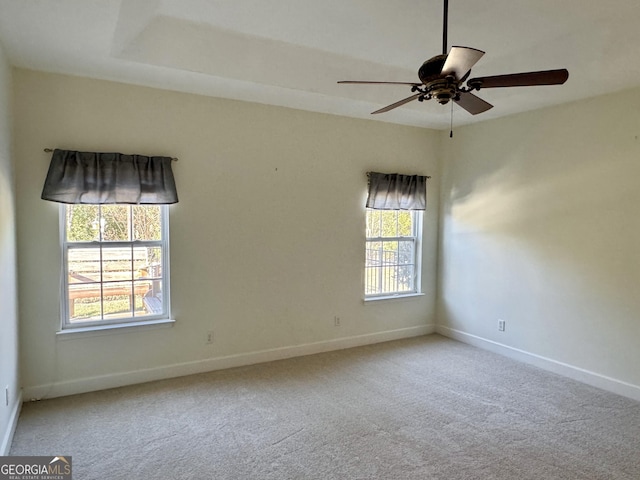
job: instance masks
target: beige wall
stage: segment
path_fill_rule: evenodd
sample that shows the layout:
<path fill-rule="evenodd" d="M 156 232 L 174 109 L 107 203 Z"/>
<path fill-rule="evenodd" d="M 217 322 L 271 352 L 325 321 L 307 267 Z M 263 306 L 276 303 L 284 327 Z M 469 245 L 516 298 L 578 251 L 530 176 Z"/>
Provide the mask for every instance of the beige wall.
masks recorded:
<path fill-rule="evenodd" d="M 442 238 L 439 318 L 443 332 L 490 347 L 494 341 L 514 352 L 523 352 L 564 373 L 588 374 L 588 381 L 640 398 L 640 296 L 637 291 L 640 280 L 640 90 L 633 90 L 457 129 L 454 141 L 446 143 L 442 174 Z M 497 319 L 506 319 L 506 332 L 497 332 Z"/>
<path fill-rule="evenodd" d="M 429 331 L 435 322 L 437 217 L 440 213 L 439 328 L 443 333 L 520 358 L 640 399 L 639 298 L 635 291 L 640 278 L 640 222 L 636 213 L 640 192 L 635 183 L 640 173 L 640 89 L 455 129 L 453 141 L 444 133 L 64 76 L 17 70 L 13 74 L 15 87 L 14 156 L 16 160 L 23 386 L 29 396 L 50 396 L 331 348 Z M 59 326 L 59 283 L 58 206 L 38 199 L 49 160 L 44 147 L 153 153 L 180 156 L 175 168 L 181 201 L 171 208 L 173 310 L 178 323 L 172 328 L 138 330 L 89 336 L 55 336 Z M 432 175 L 425 225 L 423 283 L 426 296 L 411 301 L 362 304 L 363 212 L 367 170 L 412 171 Z M 2 262 L 3 341 L 1 374 L 8 378 L 17 400 L 16 348 L 15 295 L 12 268 L 13 197 L 11 193 L 0 198 L 3 231 Z M 11 72 L 1 61 L 0 178 L 12 192 L 8 101 Z M 214 345 L 204 345 L 208 330 L 215 331 Z M 506 319 L 506 332 L 497 332 L 497 319 Z M 332 325 L 336 314 L 343 319 L 340 328 Z"/>
<path fill-rule="evenodd" d="M 0 455 L 7 455 L 12 430 L 19 405 L 18 329 L 16 274 L 16 240 L 15 195 L 13 172 L 13 161 L 11 149 L 11 88 L 12 84 L 11 69 L 0 44 Z M 7 387 L 9 391 L 8 406 L 4 395 Z"/>
<path fill-rule="evenodd" d="M 435 283 L 438 201 L 438 133 L 427 130 L 379 123 L 72 77 L 18 70 L 15 74 L 15 150 L 17 163 L 18 223 L 23 383 L 29 396 L 48 396 L 136 381 L 234 362 L 206 363 L 211 359 L 284 348 L 287 355 L 426 332 L 435 322 Z M 43 147 L 164 154 L 181 158 L 174 166 L 181 201 L 170 209 L 172 304 L 177 323 L 171 328 L 136 330 L 93 336 L 55 336 L 59 326 L 60 259 L 57 205 L 39 199 L 49 159 Z M 365 171 L 370 170 L 413 172 L 432 175 L 425 224 L 423 285 L 426 295 L 417 299 L 363 305 Z M 207 330 L 214 330 L 214 345 L 205 345 Z M 343 319 L 340 328 L 332 324 L 336 315 Z"/>

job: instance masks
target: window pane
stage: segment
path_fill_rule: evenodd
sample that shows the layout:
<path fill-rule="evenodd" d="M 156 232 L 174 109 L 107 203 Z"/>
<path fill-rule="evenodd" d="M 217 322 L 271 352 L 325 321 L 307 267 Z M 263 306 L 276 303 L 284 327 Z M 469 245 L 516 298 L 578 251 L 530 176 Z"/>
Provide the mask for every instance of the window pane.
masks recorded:
<path fill-rule="evenodd" d="M 161 213 L 160 206 L 155 205 L 153 206 L 132 206 L 133 216 L 133 236 L 134 240 L 148 241 L 156 240 L 160 240 L 162 231 L 161 226 Z"/>
<path fill-rule="evenodd" d="M 378 268 L 365 268 L 365 294 L 374 294 L 379 293 L 377 278 L 378 278 Z"/>
<path fill-rule="evenodd" d="M 380 266 L 382 263 L 382 242 L 367 242 L 365 269 L 365 294 L 373 294 L 381 292 L 381 273 Z"/>
<path fill-rule="evenodd" d="M 116 282 L 114 283 L 107 283 L 103 284 L 103 316 L 105 320 L 114 318 L 129 317 L 133 317 L 133 307 L 134 297 L 133 282 Z"/>
<path fill-rule="evenodd" d="M 398 247 L 398 264 L 412 264 L 414 263 L 413 259 L 414 255 L 414 242 L 410 240 L 404 241 L 399 242 Z"/>
<path fill-rule="evenodd" d="M 382 242 L 367 242 L 366 257 L 366 266 L 374 266 L 381 265 L 382 261 Z"/>
<path fill-rule="evenodd" d="M 147 247 L 147 260 L 149 267 L 149 276 L 153 278 L 160 278 L 163 276 L 162 259 L 162 247 Z"/>
<path fill-rule="evenodd" d="M 386 237 L 394 237 L 398 236 L 397 221 L 397 211 L 381 211 L 382 221 L 382 232 L 381 236 Z"/>
<path fill-rule="evenodd" d="M 379 210 L 374 210 L 368 209 L 366 212 L 366 236 L 370 238 L 380 237 L 381 233 L 381 218 Z"/>
<path fill-rule="evenodd" d="M 72 323 L 91 320 L 100 320 L 102 316 L 101 295 L 101 284 L 76 284 L 68 286 L 68 293 L 69 321 Z"/>
<path fill-rule="evenodd" d="M 413 221 L 412 223 L 413 216 L 412 212 L 408 211 L 397 211 L 398 217 L 398 236 L 413 236 Z"/>
<path fill-rule="evenodd" d="M 398 241 L 387 241 L 383 242 L 382 253 L 382 259 L 384 264 L 389 265 L 394 265 L 398 263 Z"/>
<path fill-rule="evenodd" d="M 80 283 L 97 282 L 101 282 L 100 267 L 100 248 L 70 248 L 67 255 L 68 269 L 68 282 L 71 284 Z"/>
<path fill-rule="evenodd" d="M 134 269 L 133 273 L 135 279 L 154 278 L 162 278 L 162 247 L 134 247 Z"/>
<path fill-rule="evenodd" d="M 146 281 L 136 282 L 136 287 L 140 284 L 141 288 L 140 289 L 136 288 L 136 309 L 135 315 L 139 316 L 158 315 L 163 313 L 162 280 L 152 280 L 150 281 Z"/>
<path fill-rule="evenodd" d="M 102 247 L 102 275 L 103 281 L 132 280 L 133 276 L 132 267 L 132 247 Z"/>
<path fill-rule="evenodd" d="M 97 205 L 66 205 L 66 237 L 67 241 L 78 242 L 90 242 L 99 240 L 99 209 Z"/>
<path fill-rule="evenodd" d="M 395 271 L 395 267 L 390 267 L 386 266 L 381 268 L 382 282 L 381 293 L 397 292 L 396 284 Z"/>
<path fill-rule="evenodd" d="M 403 292 L 413 291 L 414 287 L 414 265 L 403 265 L 398 267 L 397 271 L 398 291 Z"/>
<path fill-rule="evenodd" d="M 105 205 L 101 206 L 102 241 L 126 241 L 130 240 L 129 224 L 130 226 L 129 217 L 131 209 L 128 205 Z"/>

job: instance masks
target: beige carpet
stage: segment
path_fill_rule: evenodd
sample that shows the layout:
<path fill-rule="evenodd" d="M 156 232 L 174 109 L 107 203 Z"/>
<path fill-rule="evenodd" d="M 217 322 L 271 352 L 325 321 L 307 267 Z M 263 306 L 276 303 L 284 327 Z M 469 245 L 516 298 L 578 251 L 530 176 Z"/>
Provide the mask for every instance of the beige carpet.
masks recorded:
<path fill-rule="evenodd" d="M 640 479 L 640 403 L 435 335 L 253 366 L 38 402 L 24 405 L 12 448 L 11 455 L 72 455 L 75 480 L 108 479 L 399 479 L 500 479 L 519 480 Z"/>

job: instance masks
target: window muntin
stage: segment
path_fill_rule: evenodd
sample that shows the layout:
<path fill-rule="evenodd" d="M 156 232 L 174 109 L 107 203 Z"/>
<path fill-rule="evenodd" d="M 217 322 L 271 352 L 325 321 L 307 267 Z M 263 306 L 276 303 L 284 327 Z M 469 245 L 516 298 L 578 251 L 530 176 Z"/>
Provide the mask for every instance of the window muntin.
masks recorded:
<path fill-rule="evenodd" d="M 365 297 L 369 298 L 376 297 L 408 295 L 419 293 L 420 281 L 419 275 L 420 269 L 420 238 L 422 215 L 422 211 L 390 210 L 382 210 L 366 209 L 366 248 L 365 271 Z"/>
<path fill-rule="evenodd" d="M 160 205 L 62 205 L 61 224 L 63 251 L 63 328 L 75 328 L 106 324 L 116 324 L 169 318 L 168 287 L 168 235 L 167 206 Z"/>

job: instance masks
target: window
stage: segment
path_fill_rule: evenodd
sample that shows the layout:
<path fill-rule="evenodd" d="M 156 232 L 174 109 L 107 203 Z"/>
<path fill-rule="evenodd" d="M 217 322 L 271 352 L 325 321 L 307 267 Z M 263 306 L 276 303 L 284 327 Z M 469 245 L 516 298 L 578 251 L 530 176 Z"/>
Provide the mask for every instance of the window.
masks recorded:
<path fill-rule="evenodd" d="M 61 205 L 61 222 L 63 253 L 63 284 L 64 288 L 63 315 L 63 328 L 68 329 L 100 325 L 129 323 L 159 319 L 167 319 L 169 315 L 168 288 L 168 217 L 166 205 L 77 205 Z"/>
<path fill-rule="evenodd" d="M 365 298 L 408 295 L 419 293 L 420 287 L 420 249 L 422 217 L 422 211 L 416 210 L 378 210 L 366 208 L 366 251 L 365 274 Z"/>

